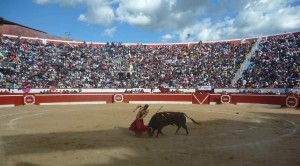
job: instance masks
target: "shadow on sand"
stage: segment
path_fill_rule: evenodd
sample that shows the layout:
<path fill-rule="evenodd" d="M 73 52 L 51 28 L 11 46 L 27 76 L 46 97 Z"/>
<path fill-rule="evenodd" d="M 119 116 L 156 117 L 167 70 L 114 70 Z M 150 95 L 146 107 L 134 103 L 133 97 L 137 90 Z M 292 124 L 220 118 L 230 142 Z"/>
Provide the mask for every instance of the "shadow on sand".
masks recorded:
<path fill-rule="evenodd" d="M 295 128 L 295 125 L 291 123 L 295 119 L 299 119 L 299 115 L 287 114 L 277 114 L 265 113 L 261 114 L 255 113 L 259 116 L 264 117 L 278 117 L 280 118 L 259 123 L 246 121 L 220 120 L 214 120 L 203 122 L 199 125 L 189 122 L 187 123 L 190 133 L 189 137 L 185 135 L 185 131 L 182 128 L 177 135 L 174 135 L 176 128 L 175 126 L 168 126 L 163 129 L 165 135 L 158 138 L 149 138 L 146 133 L 141 137 L 136 137 L 126 128 L 121 127 L 109 130 L 54 133 L 27 134 L 8 136 L 2 137 L 3 146 L 6 157 L 17 155 L 70 151 L 102 149 L 109 149 L 123 147 L 135 152 L 135 156 L 129 155 L 122 159 L 112 156 L 109 163 L 102 164 L 91 161 L 82 165 L 89 166 L 93 166 L 106 165 L 110 166 L 117 165 L 220 165 L 238 165 L 248 163 L 252 163 L 260 165 L 296 165 L 300 164 L 300 155 L 299 131 L 295 131 L 290 137 L 276 140 L 276 143 L 272 142 L 256 145 L 246 144 L 250 142 L 260 141 L 266 139 L 280 138 L 281 135 L 292 132 Z M 38 164 L 24 163 L 18 163 L 17 166 L 38 166 Z M 275 158 L 278 160 L 270 161 L 265 159 Z"/>

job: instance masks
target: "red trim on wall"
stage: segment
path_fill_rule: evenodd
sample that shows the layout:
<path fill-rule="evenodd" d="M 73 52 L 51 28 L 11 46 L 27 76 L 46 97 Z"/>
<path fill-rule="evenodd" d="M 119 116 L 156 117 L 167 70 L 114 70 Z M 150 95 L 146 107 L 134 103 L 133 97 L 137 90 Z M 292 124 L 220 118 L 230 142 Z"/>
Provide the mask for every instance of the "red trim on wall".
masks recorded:
<path fill-rule="evenodd" d="M 209 102 L 216 102 L 217 104 L 221 104 L 221 94 L 210 94 L 209 98 Z"/>
<path fill-rule="evenodd" d="M 300 107 L 300 96 L 296 95 L 277 95 L 255 94 L 193 94 L 136 94 L 128 94 L 124 93 L 110 94 L 93 94 L 95 93 L 87 94 L 26 94 L 18 95 L 14 94 L 8 95 L 0 95 L 0 105 L 8 105 L 13 104 L 17 106 L 27 104 L 24 102 L 34 102 L 29 104 L 34 104 L 39 105 L 40 103 L 73 102 L 91 102 L 104 101 L 107 103 L 112 103 L 116 102 L 114 97 L 122 95 L 124 100 L 121 102 L 128 103 L 134 101 L 152 101 L 181 102 L 189 102 L 195 104 L 208 104 L 211 102 L 216 102 L 217 104 L 221 104 L 221 98 L 225 95 L 229 97 L 231 104 L 243 103 L 260 104 L 267 104 L 280 105 L 283 107 L 287 107 L 287 101 L 289 101 L 289 107 L 293 106 Z M 296 103 L 292 100 L 286 100 L 292 97 L 296 99 Z"/>
<path fill-rule="evenodd" d="M 286 95 L 261 95 L 243 94 L 231 94 L 231 102 L 229 102 L 233 104 L 240 103 L 249 103 L 264 104 L 268 104 L 281 105 L 282 107 L 286 107 Z"/>
<path fill-rule="evenodd" d="M 39 105 L 41 103 L 46 103 L 65 102 L 92 102 L 101 101 L 105 101 L 108 103 L 112 103 L 113 101 L 113 94 L 107 94 L 103 95 L 99 94 L 95 95 L 97 94 L 52 94 L 54 95 L 44 94 L 46 95 L 38 94 L 40 95 L 36 95 L 35 104 Z"/>
<path fill-rule="evenodd" d="M 187 102 L 191 102 L 192 100 L 192 95 L 190 94 L 124 94 L 124 97 L 123 102 L 128 103 L 130 102 L 128 101 L 174 101 Z"/>
<path fill-rule="evenodd" d="M 192 103 L 195 104 L 209 104 L 209 99 L 210 101 L 209 97 L 210 98 L 209 94 L 192 94 L 193 98 L 192 99 Z"/>
<path fill-rule="evenodd" d="M 0 105 L 4 105 L 13 104 L 17 106 L 22 105 L 24 105 L 23 95 L 0 95 Z"/>

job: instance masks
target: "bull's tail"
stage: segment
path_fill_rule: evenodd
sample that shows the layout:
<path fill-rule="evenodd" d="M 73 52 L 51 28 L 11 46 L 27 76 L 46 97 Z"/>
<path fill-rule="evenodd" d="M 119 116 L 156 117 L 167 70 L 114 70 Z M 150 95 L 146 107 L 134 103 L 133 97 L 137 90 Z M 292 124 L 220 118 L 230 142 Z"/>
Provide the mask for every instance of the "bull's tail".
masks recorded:
<path fill-rule="evenodd" d="M 183 113 L 185 117 L 189 118 L 193 123 L 200 125 L 201 124 L 190 117 L 188 116 L 184 113 Z"/>

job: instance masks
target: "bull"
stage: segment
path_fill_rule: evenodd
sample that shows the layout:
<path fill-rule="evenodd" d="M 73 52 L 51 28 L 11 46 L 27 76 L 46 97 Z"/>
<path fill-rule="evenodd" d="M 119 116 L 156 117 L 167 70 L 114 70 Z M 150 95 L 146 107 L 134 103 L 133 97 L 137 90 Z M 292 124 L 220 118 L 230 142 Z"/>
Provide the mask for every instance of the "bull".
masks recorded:
<path fill-rule="evenodd" d="M 186 117 L 190 119 L 193 123 L 198 124 L 200 124 L 193 119 L 189 117 L 184 113 L 180 112 L 157 112 L 159 113 L 155 113 L 151 118 L 148 124 L 148 126 L 151 130 L 148 131 L 149 136 L 152 137 L 156 129 L 157 131 L 156 137 L 158 137 L 159 134 L 163 135 L 164 134 L 160 131 L 164 128 L 163 127 L 170 125 L 176 125 L 177 127 L 175 134 L 177 134 L 180 128 L 183 127 L 186 131 L 186 135 L 188 135 L 189 134 L 188 129 L 186 125 Z"/>

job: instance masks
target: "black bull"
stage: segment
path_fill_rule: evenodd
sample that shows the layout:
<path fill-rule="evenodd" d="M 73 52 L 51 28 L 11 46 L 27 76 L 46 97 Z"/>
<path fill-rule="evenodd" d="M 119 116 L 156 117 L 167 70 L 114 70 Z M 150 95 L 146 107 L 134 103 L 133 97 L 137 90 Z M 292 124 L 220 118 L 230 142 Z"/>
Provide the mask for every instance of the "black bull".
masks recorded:
<path fill-rule="evenodd" d="M 163 128 L 164 127 L 168 125 L 175 125 L 177 126 L 176 135 L 181 127 L 183 127 L 186 131 L 187 136 L 189 134 L 188 129 L 186 125 L 186 117 L 192 120 L 195 124 L 200 124 L 193 119 L 189 117 L 184 113 L 180 112 L 160 112 L 155 114 L 151 117 L 151 118 L 148 125 L 151 129 L 148 133 L 149 133 L 149 136 L 153 136 L 155 130 L 158 130 L 156 136 L 157 138 L 159 134 L 163 134 L 161 131 Z"/>

